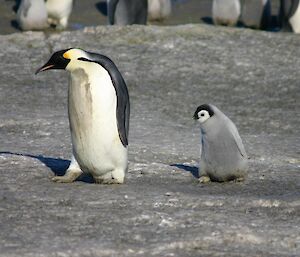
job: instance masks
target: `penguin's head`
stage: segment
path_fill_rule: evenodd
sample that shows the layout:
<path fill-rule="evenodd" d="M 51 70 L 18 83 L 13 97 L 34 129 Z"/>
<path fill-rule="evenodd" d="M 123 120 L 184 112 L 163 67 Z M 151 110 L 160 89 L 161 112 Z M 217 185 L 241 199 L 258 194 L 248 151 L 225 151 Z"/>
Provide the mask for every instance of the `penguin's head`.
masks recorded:
<path fill-rule="evenodd" d="M 79 60 L 80 61 L 81 60 L 88 59 L 88 56 L 86 52 L 80 49 L 74 48 L 68 48 L 70 49 L 61 50 L 56 52 L 52 55 L 47 63 L 38 69 L 35 73 L 36 74 L 40 72 L 52 69 L 65 69 L 69 70 L 69 66 L 73 66 L 71 64 Z"/>
<path fill-rule="evenodd" d="M 194 119 L 199 121 L 201 124 L 205 122 L 215 114 L 213 109 L 211 108 L 213 107 L 208 104 L 205 104 L 198 106 L 195 112 L 193 117 Z"/>

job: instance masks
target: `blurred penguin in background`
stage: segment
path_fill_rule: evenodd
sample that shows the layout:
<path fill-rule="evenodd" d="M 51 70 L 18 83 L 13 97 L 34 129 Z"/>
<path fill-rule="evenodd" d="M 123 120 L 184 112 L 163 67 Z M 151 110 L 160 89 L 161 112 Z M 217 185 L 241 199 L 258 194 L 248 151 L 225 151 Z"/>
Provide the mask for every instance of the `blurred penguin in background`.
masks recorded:
<path fill-rule="evenodd" d="M 48 14 L 48 24 L 53 25 L 57 28 L 55 29 L 61 30 L 66 28 L 68 24 L 68 20 L 73 8 L 73 0 L 46 0 L 46 6 Z"/>
<path fill-rule="evenodd" d="M 40 30 L 44 29 L 48 27 L 47 20 L 47 14 L 46 7 L 44 1 L 45 0 L 21 0 L 17 13 L 17 21 L 21 30 Z"/>
<path fill-rule="evenodd" d="M 144 26 L 147 22 L 148 2 L 148 0 L 107 0 L 108 16 L 108 21 L 109 25 L 125 25 L 140 24 L 144 24 Z"/>
<path fill-rule="evenodd" d="M 240 1 L 238 0 L 213 0 L 212 9 L 212 16 L 214 24 L 217 25 L 235 26 L 237 24 L 241 11 Z"/>
<path fill-rule="evenodd" d="M 162 21 L 170 16 L 172 7 L 171 2 L 171 0 L 148 0 L 148 20 L 153 21 Z"/>
<path fill-rule="evenodd" d="M 295 33 L 300 33 L 300 0 L 281 0 L 280 3 L 279 18 L 280 26 L 282 31 L 292 31 Z"/>
<path fill-rule="evenodd" d="M 271 1 L 269 0 L 242 0 L 242 11 L 241 20 L 245 26 L 255 29 L 268 29 L 271 23 Z"/>

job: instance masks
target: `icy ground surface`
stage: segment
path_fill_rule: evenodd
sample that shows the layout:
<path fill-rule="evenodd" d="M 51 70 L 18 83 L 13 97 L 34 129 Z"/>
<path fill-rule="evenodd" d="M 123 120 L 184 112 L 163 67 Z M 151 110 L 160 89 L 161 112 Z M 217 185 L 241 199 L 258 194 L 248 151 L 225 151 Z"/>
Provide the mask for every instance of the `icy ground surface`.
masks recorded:
<path fill-rule="evenodd" d="M 43 33 L 20 33 L 0 37 L 0 170 L 1 174 L 0 201 L 0 256 L 206 256 L 300 256 L 300 162 L 299 158 L 300 98 L 300 39 L 297 35 L 222 28 L 202 25 L 188 25 L 175 27 L 145 27 L 113 28 L 99 27 L 47 36 Z M 67 89 L 68 73 L 61 71 L 50 71 L 34 76 L 35 70 L 47 61 L 52 52 L 71 47 L 78 47 L 107 55 L 112 58 L 120 69 L 127 83 L 131 98 L 130 165 L 125 184 L 112 186 L 93 184 L 89 176 L 71 184 L 59 184 L 51 182 L 50 178 L 56 174 L 63 174 L 69 163 L 71 148 L 67 112 Z M 248 179 L 243 183 L 211 183 L 207 185 L 198 185 L 196 177 L 199 147 L 199 128 L 192 118 L 195 108 L 202 103 L 214 103 L 236 123 L 251 161 Z"/>

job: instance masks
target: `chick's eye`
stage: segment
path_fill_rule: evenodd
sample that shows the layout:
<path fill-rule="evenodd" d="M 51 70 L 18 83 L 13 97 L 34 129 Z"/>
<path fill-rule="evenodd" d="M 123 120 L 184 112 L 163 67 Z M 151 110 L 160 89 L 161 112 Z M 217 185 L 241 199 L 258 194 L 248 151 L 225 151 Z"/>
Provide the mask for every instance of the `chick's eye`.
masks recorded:
<path fill-rule="evenodd" d="M 200 116 L 202 116 L 202 117 L 206 115 L 203 113 L 201 113 Z"/>

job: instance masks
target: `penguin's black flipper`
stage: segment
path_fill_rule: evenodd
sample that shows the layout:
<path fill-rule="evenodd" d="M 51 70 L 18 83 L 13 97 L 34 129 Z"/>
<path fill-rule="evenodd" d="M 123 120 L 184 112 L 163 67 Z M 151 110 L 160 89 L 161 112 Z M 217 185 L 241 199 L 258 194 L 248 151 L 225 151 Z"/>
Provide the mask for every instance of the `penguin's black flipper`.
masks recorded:
<path fill-rule="evenodd" d="M 90 60 L 83 58 L 79 58 L 82 60 L 97 63 L 107 70 L 110 76 L 117 95 L 117 105 L 116 114 L 118 130 L 120 139 L 125 148 L 128 144 L 129 122 L 130 110 L 130 106 L 128 90 L 125 82 L 120 72 L 112 60 L 107 57 L 103 55 L 88 52 L 92 60 Z"/>

